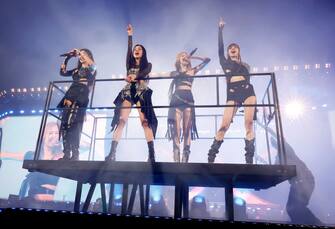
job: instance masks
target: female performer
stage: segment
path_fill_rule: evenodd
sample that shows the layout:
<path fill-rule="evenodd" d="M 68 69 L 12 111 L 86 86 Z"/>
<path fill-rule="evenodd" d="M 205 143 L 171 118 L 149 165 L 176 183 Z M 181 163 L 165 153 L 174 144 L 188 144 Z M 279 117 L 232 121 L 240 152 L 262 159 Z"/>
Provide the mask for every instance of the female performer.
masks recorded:
<path fill-rule="evenodd" d="M 222 33 L 224 25 L 225 24 L 222 17 L 219 22 L 219 34 L 218 39 L 220 64 L 227 77 L 227 105 L 237 105 L 234 107 L 227 107 L 225 108 L 221 125 L 215 137 L 208 154 L 208 162 L 213 163 L 223 141 L 225 135 L 232 121 L 233 117 L 236 113 L 238 106 L 245 105 L 256 105 L 256 98 L 253 86 L 250 83 L 249 66 L 241 60 L 239 44 L 234 43 L 230 44 L 227 49 L 227 54 L 228 58 L 225 57 Z M 253 121 L 255 110 L 255 106 L 246 106 L 244 109 L 246 135 L 245 142 L 245 159 L 247 164 L 252 164 L 255 149 L 254 144 L 255 140 L 255 136 L 253 128 Z"/>
<path fill-rule="evenodd" d="M 188 162 L 190 151 L 191 140 L 195 139 L 198 135 L 196 125 L 195 113 L 194 104 L 194 100 L 192 92 L 193 76 L 209 63 L 210 59 L 208 58 L 195 57 L 185 52 L 182 52 L 177 55 L 175 64 L 176 70 L 169 75 L 175 77 L 172 81 L 169 89 L 170 107 L 168 114 L 168 138 L 173 140 L 173 157 L 175 162 L 180 162 L 180 152 L 181 130 L 181 123 L 182 125 L 182 133 L 184 144 L 182 159 L 181 162 Z M 191 67 L 191 59 L 195 59 L 203 62 L 195 67 Z"/>
<path fill-rule="evenodd" d="M 125 79 L 127 83 L 125 87 L 123 88 L 114 101 L 116 108 L 114 111 L 114 116 L 112 121 L 113 139 L 109 155 L 104 159 L 107 161 L 115 161 L 116 149 L 122 134 L 122 132 L 131 111 L 131 106 L 135 104 L 138 108 L 139 115 L 142 126 L 144 130 L 145 137 L 147 141 L 149 154 L 148 155 L 148 162 L 155 162 L 154 140 L 158 122 L 156 116 L 152 107 L 152 103 L 151 99 L 152 91 L 148 86 L 148 80 L 150 71 L 151 73 L 152 64 L 148 62 L 147 57 L 146 50 L 143 45 L 137 44 L 132 49 L 132 43 L 133 27 L 129 24 L 127 28 L 128 38 L 128 47 L 126 63 L 127 71 L 127 75 Z"/>
<path fill-rule="evenodd" d="M 61 66 L 60 73 L 63 76 L 72 76 L 73 82 L 63 98 L 60 102 L 57 107 L 62 109 L 60 132 L 63 139 L 63 151 L 64 153 L 63 160 L 79 160 L 79 146 L 81 133 L 85 117 L 86 109 L 88 105 L 90 88 L 92 86 L 96 76 L 96 67 L 92 52 L 87 49 L 75 49 L 64 55 L 66 58 Z M 79 57 L 78 63 L 77 67 L 71 70 L 66 69 L 68 61 L 73 57 Z M 72 150 L 72 156 L 70 155 Z"/>

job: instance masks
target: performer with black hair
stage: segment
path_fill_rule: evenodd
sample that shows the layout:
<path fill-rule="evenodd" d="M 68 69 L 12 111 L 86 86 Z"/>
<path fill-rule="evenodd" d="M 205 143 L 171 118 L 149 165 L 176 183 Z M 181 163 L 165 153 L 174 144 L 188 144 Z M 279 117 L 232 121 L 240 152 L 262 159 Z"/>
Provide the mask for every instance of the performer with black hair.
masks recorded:
<path fill-rule="evenodd" d="M 107 161 L 115 161 L 117 146 L 122 134 L 123 129 L 128 119 L 132 105 L 136 105 L 139 113 L 139 117 L 144 131 L 145 137 L 147 141 L 149 154 L 148 155 L 148 162 L 155 162 L 154 138 L 156 133 L 158 122 L 154 111 L 152 107 L 152 102 L 151 98 L 153 91 L 148 86 L 148 78 L 152 68 L 152 64 L 148 62 L 147 57 L 146 50 L 143 45 L 137 44 L 133 47 L 132 37 L 133 33 L 133 27 L 129 24 L 127 28 L 128 38 L 128 47 L 126 63 L 127 73 L 125 80 L 128 84 L 123 88 L 114 101 L 116 108 L 114 111 L 114 116 L 112 121 L 113 139 L 109 155 L 104 159 Z"/>
<path fill-rule="evenodd" d="M 92 52 L 87 49 L 75 49 L 62 56 L 66 56 L 63 64 L 61 65 L 60 74 L 67 77 L 71 75 L 73 82 L 63 98 L 60 102 L 57 107 L 62 109 L 60 132 L 63 139 L 63 149 L 64 155 L 63 160 L 79 160 L 79 146 L 81 133 L 83 126 L 87 105 L 88 107 L 90 89 L 95 79 L 97 72 Z M 77 67 L 71 70 L 66 69 L 68 61 L 73 57 L 79 57 L 78 63 Z M 72 156 L 70 155 L 72 150 Z"/>

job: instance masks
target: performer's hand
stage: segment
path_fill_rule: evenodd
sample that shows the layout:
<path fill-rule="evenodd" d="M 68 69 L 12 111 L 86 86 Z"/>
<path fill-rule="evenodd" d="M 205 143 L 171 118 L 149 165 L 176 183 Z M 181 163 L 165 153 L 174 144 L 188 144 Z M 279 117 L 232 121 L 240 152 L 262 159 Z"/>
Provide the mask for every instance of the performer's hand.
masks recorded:
<path fill-rule="evenodd" d="M 126 76 L 125 79 L 125 81 L 129 83 L 132 82 L 132 78 L 130 76 Z"/>
<path fill-rule="evenodd" d="M 66 99 L 64 99 L 64 104 L 65 106 L 69 107 L 73 104 L 72 103 L 70 100 Z"/>
<path fill-rule="evenodd" d="M 225 23 L 222 16 L 221 18 L 220 16 L 219 24 L 219 28 L 222 29 L 224 28 Z"/>
<path fill-rule="evenodd" d="M 127 29 L 128 36 L 132 36 L 133 34 L 133 28 L 131 24 L 128 24 Z"/>

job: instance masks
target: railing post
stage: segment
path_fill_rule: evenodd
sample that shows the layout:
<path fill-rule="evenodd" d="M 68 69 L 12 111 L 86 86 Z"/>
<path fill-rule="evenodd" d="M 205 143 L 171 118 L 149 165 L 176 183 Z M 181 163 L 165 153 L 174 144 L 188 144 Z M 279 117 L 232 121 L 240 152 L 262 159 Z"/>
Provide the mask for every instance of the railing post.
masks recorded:
<path fill-rule="evenodd" d="M 54 82 L 50 82 L 48 87 L 48 91 L 46 100 L 43 112 L 41 123 L 39 131 L 38 139 L 37 141 L 36 148 L 34 156 L 34 160 L 35 160 L 39 159 L 40 155 L 41 145 L 42 142 L 45 129 L 45 127 L 49 110 L 50 103 L 52 95 L 53 83 Z"/>

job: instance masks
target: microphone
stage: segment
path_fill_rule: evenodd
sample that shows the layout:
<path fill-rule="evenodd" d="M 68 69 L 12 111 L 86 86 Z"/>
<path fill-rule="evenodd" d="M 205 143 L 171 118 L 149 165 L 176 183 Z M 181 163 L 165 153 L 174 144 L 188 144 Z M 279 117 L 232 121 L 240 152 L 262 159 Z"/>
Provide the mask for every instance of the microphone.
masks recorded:
<path fill-rule="evenodd" d="M 197 48 L 196 48 L 190 52 L 189 56 L 192 56 L 197 50 Z"/>
<path fill-rule="evenodd" d="M 75 56 L 76 52 L 77 51 L 70 51 L 72 52 L 68 52 L 60 55 L 60 57 L 70 57 Z"/>

